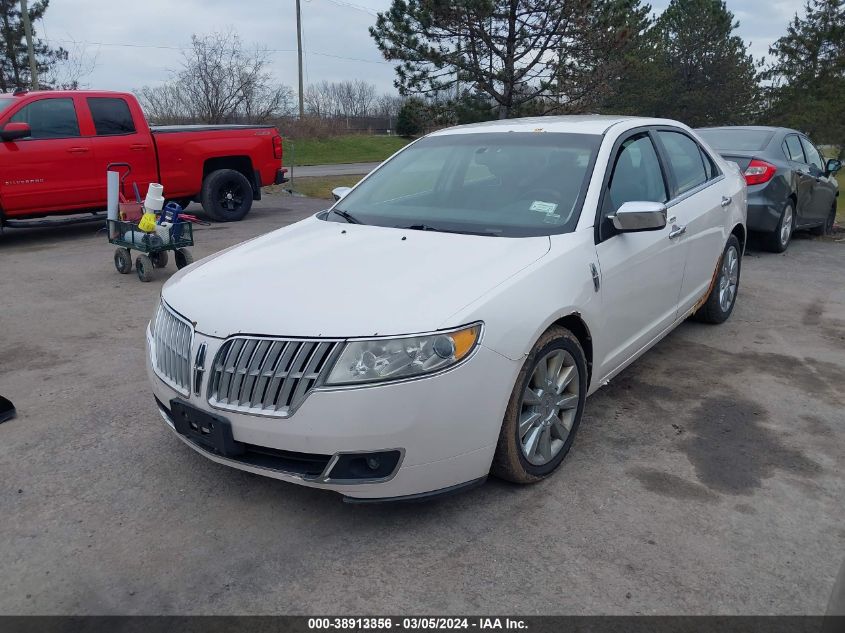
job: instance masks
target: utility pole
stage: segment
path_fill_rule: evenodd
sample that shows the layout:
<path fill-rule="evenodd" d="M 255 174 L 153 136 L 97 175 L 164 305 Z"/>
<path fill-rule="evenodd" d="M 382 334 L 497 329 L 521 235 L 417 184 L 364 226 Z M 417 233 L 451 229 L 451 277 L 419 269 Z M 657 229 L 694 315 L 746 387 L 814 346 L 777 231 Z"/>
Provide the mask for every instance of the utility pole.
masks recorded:
<path fill-rule="evenodd" d="M 302 36 L 302 34 L 300 0 L 296 0 L 296 12 L 297 34 L 298 64 L 298 90 L 299 112 L 299 119 L 304 118 L 304 99 L 303 76 Z M 23 4 L 26 0 L 21 0 Z"/>
<path fill-rule="evenodd" d="M 38 84 L 37 65 L 34 54 L 32 36 L 32 30 L 27 5 L 27 0 L 20 0 L 21 12 L 21 17 L 24 27 L 28 53 L 31 76 L 31 86 L 32 90 L 38 90 L 39 86 Z"/>

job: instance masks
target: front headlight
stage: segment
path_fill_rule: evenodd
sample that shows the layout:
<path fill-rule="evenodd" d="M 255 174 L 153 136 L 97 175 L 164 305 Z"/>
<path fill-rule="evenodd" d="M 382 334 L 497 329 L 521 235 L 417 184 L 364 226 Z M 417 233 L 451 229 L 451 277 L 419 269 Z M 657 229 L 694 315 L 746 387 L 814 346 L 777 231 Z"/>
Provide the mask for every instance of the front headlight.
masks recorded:
<path fill-rule="evenodd" d="M 469 355 L 480 339 L 482 324 L 478 323 L 455 330 L 426 335 L 396 338 L 353 341 L 348 342 L 333 367 L 326 381 L 325 385 L 347 385 L 405 379 L 440 371 L 458 363 Z"/>

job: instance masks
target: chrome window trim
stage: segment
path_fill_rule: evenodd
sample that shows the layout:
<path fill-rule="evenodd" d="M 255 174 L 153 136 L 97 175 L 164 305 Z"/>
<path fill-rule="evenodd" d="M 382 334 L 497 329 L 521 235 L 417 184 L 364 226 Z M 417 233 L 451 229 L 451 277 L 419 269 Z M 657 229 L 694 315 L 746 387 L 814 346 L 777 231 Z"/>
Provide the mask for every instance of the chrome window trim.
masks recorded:
<path fill-rule="evenodd" d="M 688 198 L 725 179 L 724 172 L 714 178 L 699 185 L 670 200 L 666 204 L 667 209 L 686 200 Z"/>

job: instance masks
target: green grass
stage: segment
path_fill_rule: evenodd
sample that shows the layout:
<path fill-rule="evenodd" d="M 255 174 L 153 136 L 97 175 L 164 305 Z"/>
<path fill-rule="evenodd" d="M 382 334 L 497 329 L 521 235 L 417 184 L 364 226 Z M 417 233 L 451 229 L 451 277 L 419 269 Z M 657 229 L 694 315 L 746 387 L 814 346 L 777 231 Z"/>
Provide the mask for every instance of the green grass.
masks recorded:
<path fill-rule="evenodd" d="M 304 177 L 295 177 L 293 181 L 293 190 L 305 196 L 330 200 L 332 197 L 331 192 L 334 188 L 342 186 L 352 187 L 364 176 L 351 176 Z"/>
<path fill-rule="evenodd" d="M 310 139 L 306 138 L 285 140 L 285 165 L 303 165 L 315 165 L 382 161 L 406 145 L 410 139 L 394 136 L 350 135 L 317 139 Z"/>

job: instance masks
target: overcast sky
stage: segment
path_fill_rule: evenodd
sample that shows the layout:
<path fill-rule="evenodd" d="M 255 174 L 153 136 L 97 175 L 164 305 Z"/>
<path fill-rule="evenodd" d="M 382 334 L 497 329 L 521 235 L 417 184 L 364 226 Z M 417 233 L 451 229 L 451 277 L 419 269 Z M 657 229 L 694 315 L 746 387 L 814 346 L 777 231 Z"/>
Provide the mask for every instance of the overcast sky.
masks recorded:
<path fill-rule="evenodd" d="M 182 48 L 188 45 L 192 33 L 202 34 L 233 27 L 248 45 L 259 44 L 273 50 L 271 71 L 280 82 L 297 87 L 295 0 L 51 0 L 45 19 L 35 24 L 39 36 L 73 51 L 83 49 L 96 63 L 93 72 L 81 81 L 89 88 L 126 90 L 157 84 L 167 79 L 169 72 L 179 67 Z M 390 0 L 302 0 L 306 83 L 357 78 L 369 80 L 381 91 L 393 91 L 394 67 L 382 59 L 367 31 L 374 22 L 376 12 L 389 6 Z M 802 6 L 802 0 L 727 0 L 728 7 L 740 22 L 739 32 L 756 58 L 766 54 L 769 45 L 783 33 L 789 20 Z M 668 4 L 668 0 L 654 0 L 653 8 L 658 14 Z"/>

